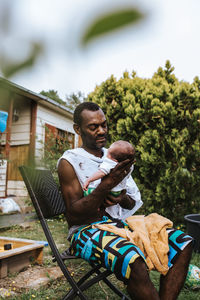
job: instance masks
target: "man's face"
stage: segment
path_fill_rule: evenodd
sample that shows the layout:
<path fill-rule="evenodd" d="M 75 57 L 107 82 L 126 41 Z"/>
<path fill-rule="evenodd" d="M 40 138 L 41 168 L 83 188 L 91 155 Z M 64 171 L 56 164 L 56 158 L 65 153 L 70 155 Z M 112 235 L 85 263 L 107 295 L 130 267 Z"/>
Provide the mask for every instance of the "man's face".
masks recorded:
<path fill-rule="evenodd" d="M 80 128 L 80 133 L 82 138 L 83 144 L 86 148 L 96 150 L 100 149 L 106 145 L 107 137 L 107 124 L 105 116 L 102 110 L 100 109 L 96 111 L 83 110 L 81 114 L 82 122 Z"/>

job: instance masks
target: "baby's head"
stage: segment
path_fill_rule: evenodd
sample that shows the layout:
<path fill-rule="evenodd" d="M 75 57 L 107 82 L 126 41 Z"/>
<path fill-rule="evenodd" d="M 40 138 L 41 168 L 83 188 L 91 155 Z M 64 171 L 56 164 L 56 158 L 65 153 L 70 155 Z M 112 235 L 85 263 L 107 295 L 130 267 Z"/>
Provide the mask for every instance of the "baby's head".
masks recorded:
<path fill-rule="evenodd" d="M 118 162 L 120 162 L 126 159 L 129 159 L 134 158 L 135 153 L 135 149 L 129 142 L 120 140 L 115 142 L 109 147 L 107 155 L 107 157 Z"/>

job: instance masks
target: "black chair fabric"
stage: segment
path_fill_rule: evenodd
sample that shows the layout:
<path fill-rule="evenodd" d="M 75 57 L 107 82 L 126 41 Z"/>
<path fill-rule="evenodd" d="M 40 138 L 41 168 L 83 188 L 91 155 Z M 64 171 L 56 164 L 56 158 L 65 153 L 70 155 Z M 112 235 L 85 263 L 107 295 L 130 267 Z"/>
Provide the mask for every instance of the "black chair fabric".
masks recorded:
<path fill-rule="evenodd" d="M 41 210 L 44 217 L 45 218 L 50 218 L 61 214 L 65 212 L 65 207 L 63 199 L 60 191 L 59 190 L 57 185 L 50 171 L 46 169 L 23 167 L 19 167 L 19 168 L 23 178 L 26 175 L 27 180 L 29 180 L 29 185 L 32 185 L 31 186 Z M 33 203 L 35 208 L 37 209 L 37 206 L 33 198 Z M 27 186 L 28 192 L 30 192 L 30 186 Z"/>
<path fill-rule="evenodd" d="M 60 253 L 56 245 L 51 232 L 49 228 L 46 220 L 55 216 L 65 213 L 66 209 L 62 196 L 54 179 L 50 171 L 46 169 L 32 168 L 25 166 L 20 166 L 19 169 L 33 204 L 50 247 L 52 251 L 54 260 L 56 260 L 63 273 L 67 280 L 70 284 L 72 288 L 63 298 L 63 300 L 69 299 L 73 299 L 78 296 L 81 299 L 88 299 L 82 292 L 94 284 L 102 280 L 123 300 L 128 300 L 129 298 L 122 292 L 116 287 L 110 281 L 107 277 L 113 273 L 111 271 L 107 270 L 102 271 L 102 265 L 97 265 L 91 264 L 91 270 L 86 274 L 76 283 L 70 273 L 65 263 L 65 260 L 77 258 L 70 255 L 68 249 L 64 253 Z"/>

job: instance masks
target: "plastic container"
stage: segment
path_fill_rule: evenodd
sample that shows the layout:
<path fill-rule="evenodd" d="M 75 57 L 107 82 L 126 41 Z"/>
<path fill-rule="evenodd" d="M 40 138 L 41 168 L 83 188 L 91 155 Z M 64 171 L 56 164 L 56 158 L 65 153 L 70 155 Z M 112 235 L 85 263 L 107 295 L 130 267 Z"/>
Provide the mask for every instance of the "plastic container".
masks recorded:
<path fill-rule="evenodd" d="M 3 133 L 5 131 L 7 122 L 8 114 L 8 112 L 2 111 L 0 111 L 0 133 Z"/>
<path fill-rule="evenodd" d="M 184 218 L 186 222 L 186 229 L 188 234 L 192 236 L 195 240 L 194 251 L 200 253 L 200 214 L 188 214 L 190 215 L 186 215 Z"/>

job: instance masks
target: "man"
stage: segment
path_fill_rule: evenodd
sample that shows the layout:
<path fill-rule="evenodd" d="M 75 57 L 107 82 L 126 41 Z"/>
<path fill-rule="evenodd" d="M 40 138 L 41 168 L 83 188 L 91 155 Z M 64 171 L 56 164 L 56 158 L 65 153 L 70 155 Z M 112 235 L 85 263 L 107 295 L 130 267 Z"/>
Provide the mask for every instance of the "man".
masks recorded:
<path fill-rule="evenodd" d="M 66 206 L 66 216 L 70 228 L 69 233 L 72 253 L 87 260 L 102 262 L 106 268 L 111 269 L 119 279 L 123 280 L 127 285 L 128 291 L 132 299 L 159 299 L 166 300 L 177 299 L 185 280 L 192 251 L 192 238 L 181 232 L 173 230 L 169 238 L 170 242 L 169 263 L 170 268 L 166 276 L 161 275 L 159 294 L 150 280 L 143 253 L 135 245 L 116 235 L 98 229 L 94 229 L 91 224 L 98 223 L 114 224 L 120 228 L 126 228 L 125 218 L 133 214 L 142 204 L 139 191 L 132 178 L 125 189 L 119 196 L 115 197 L 110 194 L 111 189 L 115 186 L 125 177 L 133 163 L 134 157 L 119 163 L 103 180 L 96 183 L 96 189 L 90 194 L 84 197 L 83 186 L 86 179 L 96 170 L 106 154 L 105 148 L 107 133 L 107 125 L 105 115 L 98 105 L 91 102 L 84 102 L 77 107 L 74 113 L 74 130 L 82 137 L 82 147 L 72 150 L 66 151 L 58 162 L 58 173 L 62 192 Z"/>

